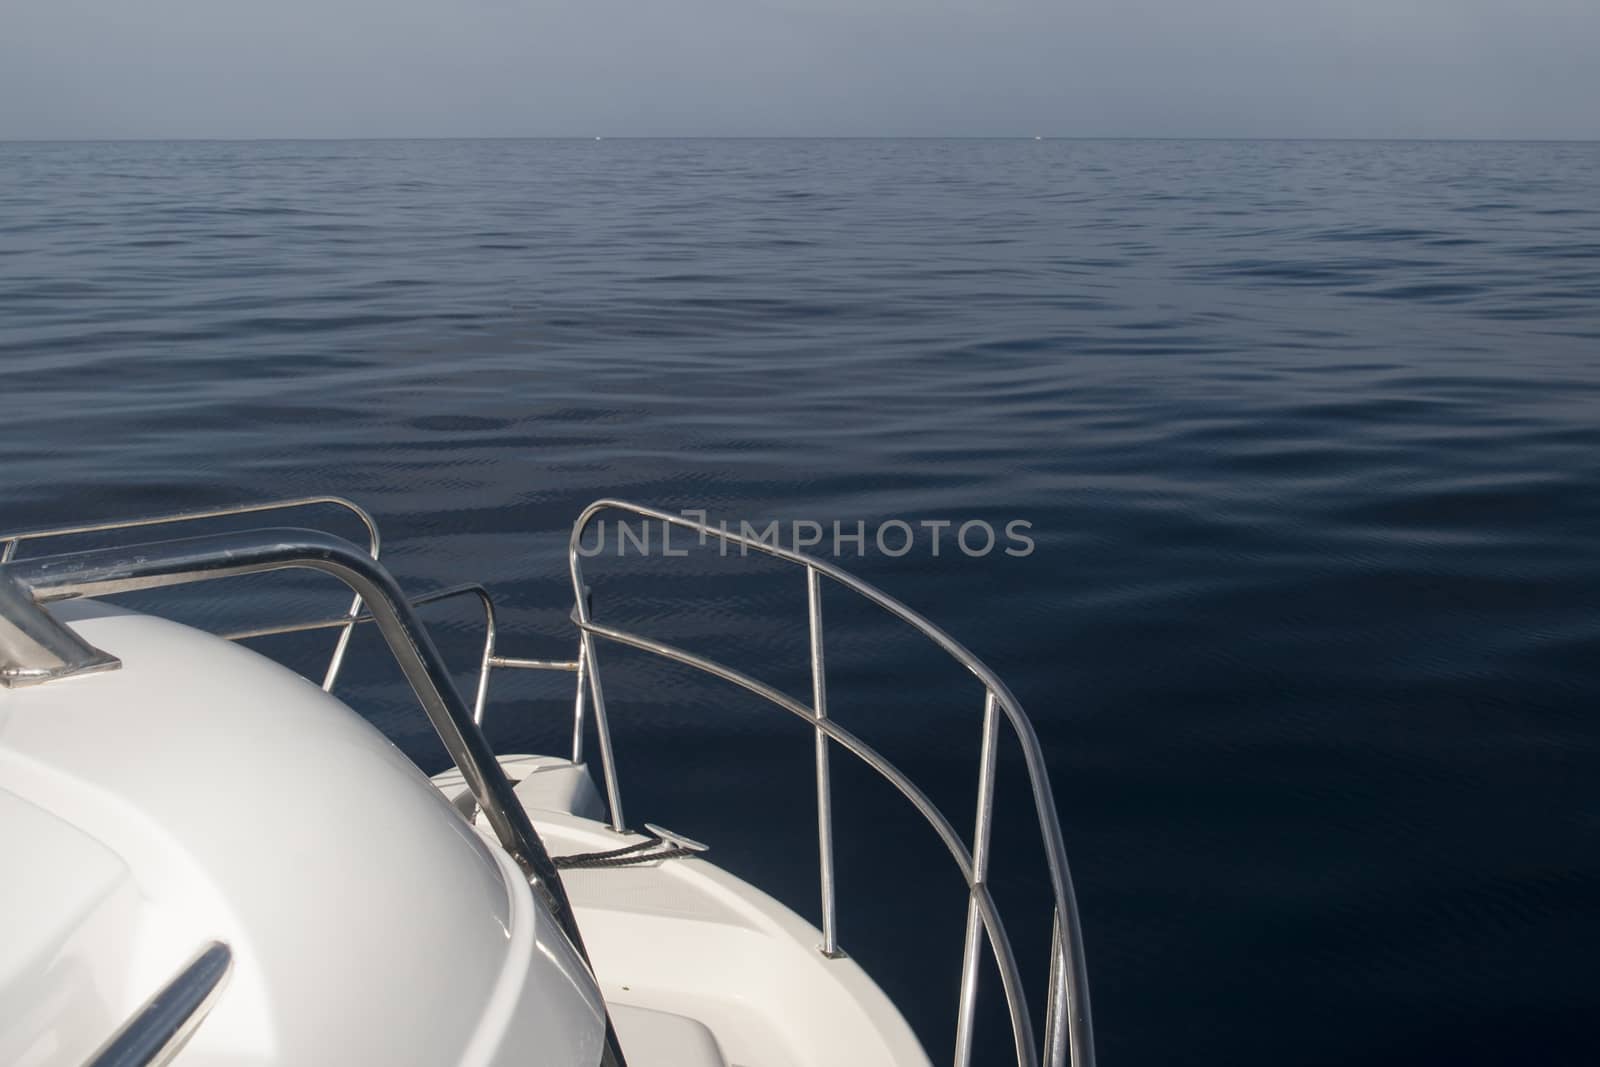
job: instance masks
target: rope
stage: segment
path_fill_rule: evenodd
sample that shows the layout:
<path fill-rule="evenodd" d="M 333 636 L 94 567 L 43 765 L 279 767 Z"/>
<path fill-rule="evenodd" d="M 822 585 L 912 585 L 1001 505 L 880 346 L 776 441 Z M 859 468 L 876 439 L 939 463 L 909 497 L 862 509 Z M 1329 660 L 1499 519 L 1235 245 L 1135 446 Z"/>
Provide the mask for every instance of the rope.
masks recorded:
<path fill-rule="evenodd" d="M 612 868 L 643 864 L 696 855 L 697 851 L 675 845 L 658 851 L 621 856 L 615 856 L 607 853 L 579 854 L 554 858 L 555 865 L 560 869 Z"/>
<path fill-rule="evenodd" d="M 553 863 L 559 869 L 613 868 L 654 862 L 695 855 L 697 850 L 675 845 L 653 851 L 645 851 L 666 843 L 658 838 L 653 838 L 612 850 L 553 857 Z"/>

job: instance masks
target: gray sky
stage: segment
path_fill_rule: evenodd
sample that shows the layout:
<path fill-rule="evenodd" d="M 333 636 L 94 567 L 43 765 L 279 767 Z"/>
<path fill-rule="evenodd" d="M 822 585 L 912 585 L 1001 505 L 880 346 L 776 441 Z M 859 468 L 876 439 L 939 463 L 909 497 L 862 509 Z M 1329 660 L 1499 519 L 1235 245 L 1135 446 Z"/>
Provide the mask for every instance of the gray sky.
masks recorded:
<path fill-rule="evenodd" d="M 0 138 L 681 135 L 944 135 L 1600 138 L 1600 0 L 804 0 L 0 0 Z"/>

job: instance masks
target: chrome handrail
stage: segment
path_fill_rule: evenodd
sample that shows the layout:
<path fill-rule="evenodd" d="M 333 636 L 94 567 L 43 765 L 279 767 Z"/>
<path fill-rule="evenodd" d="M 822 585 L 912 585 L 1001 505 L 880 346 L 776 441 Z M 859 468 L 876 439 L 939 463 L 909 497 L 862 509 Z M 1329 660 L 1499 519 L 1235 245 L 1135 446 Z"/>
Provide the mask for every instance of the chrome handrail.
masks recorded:
<path fill-rule="evenodd" d="M 88 1062 L 88 1067 L 159 1067 L 169 1062 L 181 1049 L 212 1008 L 231 970 L 232 954 L 228 944 L 213 941 L 198 953 L 178 974 L 159 990 L 100 1047 Z"/>
<path fill-rule="evenodd" d="M 381 538 L 376 521 L 364 508 L 343 497 L 331 495 L 318 495 L 280 500 L 231 505 L 124 520 L 117 520 L 0 534 L 0 564 L 12 562 L 22 544 L 64 537 L 103 533 L 277 511 L 295 510 L 319 506 L 339 507 L 356 516 L 365 527 L 368 537 L 368 553 L 373 560 L 380 558 Z M 321 687 L 330 693 L 341 668 L 353 632 L 354 620 L 360 613 L 361 601 L 357 595 L 346 614 L 347 620 L 335 645 Z"/>
<path fill-rule="evenodd" d="M 917 612 L 831 563 L 751 537 L 656 509 L 607 498 L 591 504 L 575 522 L 569 542 L 569 567 L 577 606 L 574 615 L 579 628 L 601 754 L 611 826 L 620 831 L 625 827 L 594 639 L 602 638 L 666 658 L 733 683 L 812 724 L 815 732 L 820 874 L 825 955 L 837 954 L 831 826 L 831 790 L 826 744 L 830 740 L 867 763 L 911 802 L 945 844 L 970 889 L 958 1011 L 955 1062 L 960 1067 L 971 1063 L 978 969 L 985 938 L 996 960 L 1008 1006 L 1018 1064 L 1034 1067 L 1040 1060 L 1020 974 L 1005 928 L 988 887 L 989 850 L 992 833 L 999 716 L 1009 722 L 1023 752 L 1053 892 L 1052 940 L 1044 1038 L 1045 1062 L 1051 1066 L 1093 1067 L 1094 1054 L 1087 974 L 1078 913 L 1047 769 L 1034 728 L 1005 684 L 969 650 Z M 587 600 L 579 547 L 583 533 L 596 515 L 607 510 L 620 511 L 710 537 L 801 566 L 806 570 L 813 704 L 809 707 L 766 684 L 722 664 L 638 634 L 594 622 Z M 824 576 L 860 595 L 929 638 L 981 682 L 985 692 L 977 810 L 971 853 L 945 816 L 906 775 L 827 714 L 819 577 Z"/>

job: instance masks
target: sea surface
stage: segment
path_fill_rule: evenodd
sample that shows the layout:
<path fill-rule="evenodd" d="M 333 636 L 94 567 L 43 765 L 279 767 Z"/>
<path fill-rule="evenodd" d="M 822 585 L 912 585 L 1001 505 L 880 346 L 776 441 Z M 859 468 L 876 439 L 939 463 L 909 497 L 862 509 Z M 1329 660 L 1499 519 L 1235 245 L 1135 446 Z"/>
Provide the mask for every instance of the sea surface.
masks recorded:
<path fill-rule="evenodd" d="M 1031 714 L 1050 769 L 1082 913 L 1102 1064 L 1589 1064 L 1600 1059 L 1600 233 L 1600 144 L 997 140 L 0 143 L 0 528 L 14 529 L 322 492 L 355 498 L 383 524 L 383 557 L 411 591 L 482 580 L 498 597 L 503 653 L 558 658 L 574 654 L 566 548 L 572 520 L 599 496 L 826 533 L 819 550 L 935 620 L 997 670 Z M 677 667 L 606 647 L 600 653 L 626 813 L 711 842 L 715 858 L 817 918 L 812 734 L 787 713 Z M 965 887 L 933 834 L 893 790 L 835 750 L 840 942 L 904 1007 L 937 1062 L 952 1044 Z M 966 834 L 973 818 L 982 694 L 976 683 L 904 628 L 835 588 L 824 589 L 830 712 L 910 773 Z M 599 618 L 715 656 L 808 700 L 805 587 L 799 571 L 694 545 L 687 557 L 616 553 L 615 533 L 584 567 Z M 1036 994 L 1049 932 L 1036 834 L 1013 744 L 1000 757 L 994 887 Z M 138 601 L 221 629 L 339 613 L 338 589 L 291 576 Z M 567 750 L 571 676 L 496 674 L 487 729 L 500 750 Z M 362 634 L 338 690 L 431 771 L 446 760 L 372 634 Z M 469 685 L 481 626 L 465 601 L 426 609 Z M 1005 1062 L 1010 1043 L 987 971 L 979 1062 Z M 329 633 L 260 644 L 319 678 Z M 1000 534 L 990 552 L 961 552 L 957 529 L 975 521 Z M 873 533 L 898 519 L 915 535 L 909 552 L 881 551 Z M 273 522 L 360 530 L 328 509 Z M 1033 550 L 1006 554 L 1013 521 Z"/>

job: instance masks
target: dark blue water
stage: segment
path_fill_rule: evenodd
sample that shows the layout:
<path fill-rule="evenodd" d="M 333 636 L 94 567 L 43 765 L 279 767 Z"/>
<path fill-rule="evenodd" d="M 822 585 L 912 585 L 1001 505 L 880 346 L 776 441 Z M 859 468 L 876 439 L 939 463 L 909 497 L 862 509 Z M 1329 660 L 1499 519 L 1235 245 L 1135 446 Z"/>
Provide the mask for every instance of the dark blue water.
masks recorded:
<path fill-rule="evenodd" d="M 1594 716 L 1600 580 L 1600 146 L 1585 144 L 921 141 L 470 142 L 0 144 L 0 350 L 4 356 L 0 526 L 10 528 L 332 490 L 360 500 L 384 522 L 390 564 L 411 589 L 481 578 L 500 595 L 510 653 L 570 655 L 565 531 L 585 502 L 606 494 L 749 520 L 1031 522 L 1032 555 L 845 552 L 843 562 L 939 621 L 997 668 L 1032 713 L 1049 760 L 1081 899 L 1104 1063 L 1593 1063 L 1600 925 L 1600 727 Z M 800 724 L 674 669 L 614 651 L 604 659 L 628 812 L 713 841 L 723 862 L 815 916 L 809 735 Z M 929 832 L 884 788 L 838 755 L 842 943 L 905 1005 L 937 1060 L 951 1039 L 963 891 Z M 920 779 L 965 829 L 975 777 L 977 687 L 870 613 L 829 597 L 832 709 Z M 593 560 L 598 613 L 753 669 L 804 695 L 803 587 L 797 574 L 698 554 L 688 560 Z M 560 750 L 567 728 L 560 682 L 499 681 L 490 735 L 501 748 Z M 368 638 L 342 691 L 432 769 L 444 759 Z M 1011 749 L 1005 752 L 996 881 L 1003 904 L 1036 908 L 1040 882 Z M 213 620 L 339 609 L 328 586 L 288 582 L 219 604 L 183 594 L 163 602 Z M 471 611 L 435 609 L 449 654 L 474 663 Z M 1013 936 L 1034 980 L 1042 963 L 1038 913 L 1019 909 Z M 1007 1051 L 988 998 L 987 1062 Z M 284 641 L 280 653 L 312 663 L 324 646 Z"/>

